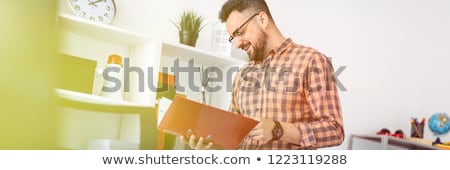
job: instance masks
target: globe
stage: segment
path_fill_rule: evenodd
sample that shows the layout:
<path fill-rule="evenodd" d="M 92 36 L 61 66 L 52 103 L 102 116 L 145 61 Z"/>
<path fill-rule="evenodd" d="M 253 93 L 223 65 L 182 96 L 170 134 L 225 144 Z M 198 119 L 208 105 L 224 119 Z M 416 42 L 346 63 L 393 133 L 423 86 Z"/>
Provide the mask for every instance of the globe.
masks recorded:
<path fill-rule="evenodd" d="M 436 135 L 440 135 L 449 132 L 450 128 L 450 120 L 449 116 L 445 113 L 435 113 L 429 118 L 428 122 L 428 126 L 431 131 Z"/>

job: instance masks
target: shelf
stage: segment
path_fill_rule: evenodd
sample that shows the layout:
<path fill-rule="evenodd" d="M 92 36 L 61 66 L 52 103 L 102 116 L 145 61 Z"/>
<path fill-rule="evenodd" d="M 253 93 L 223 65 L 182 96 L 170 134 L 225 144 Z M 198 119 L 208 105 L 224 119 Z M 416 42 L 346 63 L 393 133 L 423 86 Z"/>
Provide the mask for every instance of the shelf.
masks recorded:
<path fill-rule="evenodd" d="M 128 46 L 132 46 L 138 44 L 151 42 L 149 38 L 137 33 L 110 25 L 94 22 L 70 15 L 66 14 L 60 14 L 57 27 L 59 31 L 84 36 L 93 39 L 106 42 Z M 189 60 L 193 58 L 195 59 L 196 64 L 226 67 L 233 66 L 241 66 L 247 63 L 247 61 L 230 57 L 220 56 L 208 51 L 181 44 L 164 42 L 162 44 L 162 50 L 161 55 L 176 58 L 178 57 L 184 60 Z"/>
<path fill-rule="evenodd" d="M 247 63 L 247 61 L 242 60 L 233 58 L 231 57 L 220 56 L 204 50 L 199 49 L 189 46 L 181 44 L 177 44 L 165 42 L 163 42 L 162 47 L 162 55 L 164 56 L 176 58 L 178 57 L 181 59 L 186 60 L 195 59 L 195 63 L 197 64 L 209 66 L 219 66 L 223 67 L 236 66 L 241 66 Z"/>
<path fill-rule="evenodd" d="M 349 150 L 353 149 L 353 143 L 355 138 L 360 139 L 377 142 L 380 143 L 380 149 L 388 149 L 388 146 L 396 146 L 401 147 L 412 150 L 439 150 L 440 148 L 435 147 L 412 141 L 406 139 L 402 139 L 389 136 L 381 135 L 351 135 L 349 145 Z"/>
<path fill-rule="evenodd" d="M 153 107 L 149 105 L 141 105 L 126 101 L 120 101 L 107 98 L 90 94 L 83 93 L 62 89 L 55 89 L 56 96 L 60 103 L 66 105 L 71 106 L 75 106 L 87 109 L 87 110 L 100 111 L 104 112 L 108 111 L 120 113 L 127 113 L 134 114 L 144 112 L 153 109 Z"/>
<path fill-rule="evenodd" d="M 139 133 L 139 149 L 147 150 L 151 150 L 156 149 L 157 143 L 156 136 L 157 138 L 157 122 L 154 108 L 150 106 L 144 105 L 138 105 L 130 102 L 122 101 L 117 101 L 99 96 L 92 95 L 78 92 L 61 89 L 55 89 L 55 92 L 58 105 L 61 106 L 83 110 L 91 112 L 97 112 L 117 114 L 130 114 L 139 115 L 139 121 L 137 122 L 140 126 Z"/>
<path fill-rule="evenodd" d="M 60 31 L 73 33 L 76 34 L 81 35 L 95 39 L 103 41 L 112 42 L 117 44 L 128 45 L 132 45 L 148 41 L 148 38 L 140 34 L 106 24 L 98 23 L 80 18 L 78 17 L 66 14 L 60 14 L 58 19 L 58 23 L 57 27 Z"/>

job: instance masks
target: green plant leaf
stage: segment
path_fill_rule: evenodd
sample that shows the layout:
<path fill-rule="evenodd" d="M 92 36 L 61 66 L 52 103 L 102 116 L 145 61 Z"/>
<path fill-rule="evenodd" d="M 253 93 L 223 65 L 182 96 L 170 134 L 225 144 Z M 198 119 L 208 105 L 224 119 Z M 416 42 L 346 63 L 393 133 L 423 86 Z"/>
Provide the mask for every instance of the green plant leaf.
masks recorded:
<path fill-rule="evenodd" d="M 202 25 L 204 21 L 204 18 L 196 13 L 195 11 L 191 10 L 185 10 L 180 14 L 179 18 L 176 19 L 171 21 L 179 31 L 189 31 L 198 33 L 203 29 L 205 25 Z"/>

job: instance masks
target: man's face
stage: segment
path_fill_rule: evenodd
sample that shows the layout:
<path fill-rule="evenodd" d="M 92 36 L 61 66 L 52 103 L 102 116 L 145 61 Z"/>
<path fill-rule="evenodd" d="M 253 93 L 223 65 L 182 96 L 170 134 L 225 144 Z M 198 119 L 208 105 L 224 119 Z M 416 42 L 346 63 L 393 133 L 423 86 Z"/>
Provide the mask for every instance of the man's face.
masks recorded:
<path fill-rule="evenodd" d="M 236 47 L 241 49 L 245 51 L 248 55 L 250 60 L 261 61 L 264 59 L 264 51 L 266 46 L 267 36 L 266 34 L 258 24 L 257 19 L 258 21 L 259 14 L 255 14 L 241 13 L 237 11 L 230 12 L 230 14 L 226 22 L 226 26 L 229 33 L 233 38 L 232 42 Z"/>

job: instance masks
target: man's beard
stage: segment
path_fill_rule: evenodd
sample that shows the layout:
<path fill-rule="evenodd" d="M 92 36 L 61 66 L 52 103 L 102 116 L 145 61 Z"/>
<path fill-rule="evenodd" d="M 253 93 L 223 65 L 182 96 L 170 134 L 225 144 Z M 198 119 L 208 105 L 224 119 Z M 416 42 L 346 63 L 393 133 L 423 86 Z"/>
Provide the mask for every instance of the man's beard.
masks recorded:
<path fill-rule="evenodd" d="M 248 53 L 249 59 L 255 61 L 261 61 L 265 58 L 264 53 L 266 45 L 267 38 L 267 34 L 265 32 L 261 32 L 261 36 L 254 41 L 255 42 L 252 46 L 253 50 L 252 49 L 252 53 Z"/>

